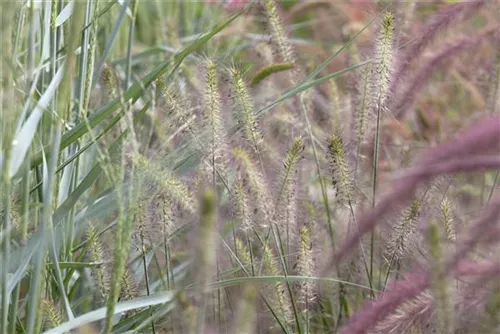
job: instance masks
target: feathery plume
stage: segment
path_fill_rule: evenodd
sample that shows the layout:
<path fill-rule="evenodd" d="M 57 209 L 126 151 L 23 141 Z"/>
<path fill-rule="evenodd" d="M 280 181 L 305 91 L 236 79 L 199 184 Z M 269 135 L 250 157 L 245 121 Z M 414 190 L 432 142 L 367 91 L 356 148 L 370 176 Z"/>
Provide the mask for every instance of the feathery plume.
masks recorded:
<path fill-rule="evenodd" d="M 295 65 L 296 61 L 291 44 L 285 31 L 284 26 L 281 19 L 278 11 L 277 0 L 264 0 L 264 5 L 267 17 L 271 30 L 272 35 L 277 45 L 279 54 L 285 62 Z"/>
<path fill-rule="evenodd" d="M 392 187 L 392 192 L 384 197 L 375 208 L 361 216 L 358 220 L 359 231 L 351 236 L 341 245 L 332 259 L 332 263 L 338 262 L 347 255 L 347 251 L 356 245 L 364 234 L 372 230 L 380 219 L 389 212 L 396 205 L 403 204 L 411 199 L 418 184 L 427 180 L 431 177 L 441 174 L 442 170 L 434 171 L 434 165 L 442 161 L 455 157 L 461 157 L 461 161 L 465 163 L 464 157 L 495 149 L 500 149 L 498 138 L 500 138 L 500 115 L 495 114 L 496 116 L 487 117 L 477 122 L 466 131 L 461 132 L 453 139 L 436 147 L 426 150 L 422 155 L 415 165 L 420 174 L 409 175 L 395 182 Z M 459 170 L 463 165 L 456 164 L 454 169 L 450 168 L 445 171 L 449 173 Z M 478 166 L 470 166 L 473 168 Z"/>
<path fill-rule="evenodd" d="M 375 62 L 372 69 L 374 73 L 372 77 L 372 96 L 374 108 L 379 109 L 383 107 L 388 97 L 390 80 L 391 80 L 391 74 L 393 70 L 393 58 L 394 50 L 393 52 L 394 17 L 391 12 L 387 12 L 383 18 L 381 30 L 377 39 L 374 55 Z"/>
<path fill-rule="evenodd" d="M 301 227 L 299 234 L 299 252 L 296 270 L 298 275 L 306 277 L 310 277 L 314 275 L 314 267 L 312 245 L 310 238 L 310 231 L 308 226 L 305 225 Z M 314 285 L 311 280 L 306 280 L 299 283 L 299 297 L 298 301 L 303 307 L 303 312 L 308 312 L 310 303 L 314 302 Z"/>
<path fill-rule="evenodd" d="M 401 80 L 406 77 L 406 73 L 410 67 L 413 60 L 418 59 L 426 47 L 433 42 L 435 36 L 451 24 L 461 17 L 467 17 L 473 14 L 489 1 L 486 0 L 478 0 L 480 1 L 463 2 L 450 5 L 438 11 L 423 25 L 426 29 L 420 37 L 413 42 L 406 51 L 399 59 L 399 64 L 394 74 L 389 91 L 391 92 L 395 92 Z"/>
<path fill-rule="evenodd" d="M 219 148 L 223 138 L 223 130 L 221 116 L 221 98 L 219 90 L 217 75 L 217 67 L 215 62 L 209 59 L 206 64 L 206 72 L 205 105 L 204 104 L 205 115 L 208 121 L 210 128 L 212 140 L 212 155 Z"/>
<path fill-rule="evenodd" d="M 441 209 L 442 221 L 446 237 L 449 241 L 454 242 L 456 241 L 456 238 L 453 218 L 452 215 L 451 203 L 449 201 L 447 197 L 444 197 L 441 203 L 440 208 Z"/>
<path fill-rule="evenodd" d="M 235 92 L 238 107 L 239 115 L 244 128 L 244 132 L 247 139 L 256 153 L 260 156 L 261 152 L 263 149 L 263 137 L 260 131 L 257 119 L 255 113 L 255 109 L 246 85 L 239 70 L 233 67 L 230 71 L 232 82 L 232 88 Z"/>
<path fill-rule="evenodd" d="M 434 307 L 434 300 L 432 296 L 428 291 L 425 291 L 414 298 L 404 302 L 394 312 L 381 322 L 371 331 L 368 332 L 371 334 L 387 334 L 414 333 L 420 333 L 431 320 Z"/>
<path fill-rule="evenodd" d="M 446 59 L 457 54 L 457 53 L 476 48 L 481 43 L 492 38 L 498 30 L 496 26 L 495 28 L 488 29 L 474 36 L 461 37 L 449 43 L 441 49 L 423 66 L 416 73 L 405 86 L 404 90 L 395 94 L 395 98 L 390 102 L 390 108 L 396 118 L 401 119 L 415 102 L 416 98 L 425 85 L 435 69 L 439 67 Z"/>
<path fill-rule="evenodd" d="M 130 273 L 129 270 L 125 269 L 125 270 L 120 283 L 121 288 L 120 293 L 120 299 L 123 300 L 129 300 L 135 298 L 137 295 L 137 284 L 136 282 Z"/>
<path fill-rule="evenodd" d="M 399 264 L 413 248 L 415 227 L 416 227 L 417 221 L 420 214 L 421 202 L 416 199 L 406 211 L 402 218 L 394 227 L 393 231 L 387 244 L 385 253 L 386 259 L 391 265 L 395 263 Z"/>
<path fill-rule="evenodd" d="M 162 122 L 158 119 L 153 120 L 158 130 L 158 135 L 166 144 L 168 141 L 164 135 L 167 125 L 176 129 L 180 129 L 184 128 L 188 132 L 193 139 L 197 140 L 196 135 L 198 131 L 197 127 L 191 120 L 189 113 L 189 104 L 184 100 L 180 98 L 174 88 L 166 85 L 161 79 L 157 79 L 156 84 L 166 104 L 167 109 L 166 114 L 169 120 L 169 123 Z"/>
<path fill-rule="evenodd" d="M 262 213 L 261 226 L 269 224 L 273 215 L 272 200 L 269 189 L 261 172 L 256 168 L 247 152 L 243 149 L 236 146 L 233 150 L 233 155 L 235 159 L 244 169 L 247 179 L 249 187 L 253 193 L 255 193 L 257 200 L 257 204 Z"/>
<path fill-rule="evenodd" d="M 87 230 L 89 249 L 89 258 L 91 262 L 100 263 L 101 265 L 92 267 L 92 273 L 97 283 L 102 300 L 105 300 L 108 294 L 109 290 L 109 277 L 107 265 L 104 262 L 104 255 L 98 235 L 98 233 L 96 229 L 92 223 L 89 223 L 88 232 Z"/>
<path fill-rule="evenodd" d="M 184 320 L 185 332 L 190 334 L 201 333 L 196 329 L 197 323 L 196 314 L 196 310 L 193 304 L 191 303 L 186 294 L 185 291 L 182 290 L 177 293 L 177 301 L 179 304 L 181 311 L 182 317 Z"/>
<path fill-rule="evenodd" d="M 246 271 L 251 272 L 248 270 L 252 265 L 252 259 L 251 255 L 249 251 L 242 241 L 238 238 L 236 238 L 235 241 L 235 250 L 239 260 L 246 270 Z"/>
<path fill-rule="evenodd" d="M 335 130 L 334 133 L 330 138 L 328 149 L 328 156 L 330 164 L 330 169 L 332 177 L 332 184 L 337 190 L 337 200 L 340 202 L 344 202 L 353 200 L 352 193 L 353 185 L 347 160 L 345 155 L 345 151 L 341 135 Z"/>
<path fill-rule="evenodd" d="M 282 317 L 285 323 L 291 323 L 293 318 L 291 308 L 291 304 L 287 290 L 287 285 L 283 282 L 277 282 L 274 284 L 274 288 L 276 295 L 276 308 L 280 310 Z M 263 251 L 263 259 L 264 267 L 267 272 L 270 276 L 277 276 L 281 275 L 281 273 L 276 262 L 274 254 L 272 250 L 267 243 L 266 245 L 265 243 Z"/>
<path fill-rule="evenodd" d="M 208 153 L 207 151 L 209 161 L 205 161 L 204 167 L 209 169 L 204 171 L 206 173 L 210 173 L 213 179 L 212 181 L 215 182 L 216 169 L 224 175 L 225 175 L 225 167 L 227 162 L 225 157 L 226 147 L 226 135 L 223 126 L 221 115 L 222 111 L 221 102 L 221 98 L 219 90 L 219 85 L 217 75 L 217 66 L 215 62 L 209 59 L 205 64 L 205 81 L 204 104 L 204 114 L 208 124 L 209 130 L 209 138 Z"/>
<path fill-rule="evenodd" d="M 247 201 L 247 197 L 245 191 L 246 191 L 241 178 L 238 178 L 236 185 L 235 197 L 237 213 L 237 217 L 241 223 L 241 228 L 245 231 L 249 231 L 253 226 L 253 224 L 249 206 Z"/>
<path fill-rule="evenodd" d="M 186 185 L 185 185 L 174 176 L 161 170 L 145 157 L 142 155 L 138 154 L 133 156 L 134 162 L 139 169 L 145 172 L 154 178 L 165 192 L 167 192 L 171 199 L 176 201 L 181 204 L 184 209 L 191 213 L 195 212 L 196 208 L 194 203 L 193 196 Z"/>
<path fill-rule="evenodd" d="M 330 104 L 332 111 L 334 129 L 335 129 L 339 131 L 342 129 L 341 120 L 342 113 L 341 112 L 341 106 L 340 101 L 339 90 L 336 82 L 335 79 L 331 79 L 329 83 L 330 83 L 329 98 L 330 96 Z"/>
<path fill-rule="evenodd" d="M 380 323 L 396 310 L 401 304 L 419 295 L 422 291 L 428 287 L 429 281 L 427 276 L 423 273 L 416 273 L 404 280 L 399 280 L 395 282 L 387 290 L 378 300 L 368 301 L 364 308 L 349 318 L 348 322 L 340 332 L 342 334 L 362 334 L 366 333 Z"/>
<path fill-rule="evenodd" d="M 112 99 L 116 98 L 117 96 L 117 81 L 114 73 L 110 66 L 105 63 L 103 64 L 102 73 L 102 78 L 107 95 Z"/>
<path fill-rule="evenodd" d="M 277 188 L 278 192 L 276 196 L 275 208 L 274 210 L 276 223 L 281 227 L 286 227 L 288 231 L 293 230 L 295 226 L 296 215 L 295 210 L 295 189 L 297 178 L 296 173 L 301 154 L 304 148 L 304 145 L 301 137 L 297 137 L 294 141 L 291 148 L 286 153 L 283 165 L 283 170 L 282 170 Z"/>
<path fill-rule="evenodd" d="M 278 188 L 277 203 L 286 195 L 289 188 L 290 184 L 293 180 L 293 175 L 296 171 L 297 166 L 300 159 L 300 155 L 304 149 L 304 145 L 301 137 L 296 137 L 293 142 L 291 148 L 287 152 L 283 164 L 283 169 L 281 173 Z"/>
<path fill-rule="evenodd" d="M 49 329 L 54 328 L 58 326 L 62 323 L 62 313 L 57 308 L 51 300 L 45 299 L 43 300 L 42 301 L 42 312 L 43 312 L 46 323 L 45 324 L 45 329 Z"/>

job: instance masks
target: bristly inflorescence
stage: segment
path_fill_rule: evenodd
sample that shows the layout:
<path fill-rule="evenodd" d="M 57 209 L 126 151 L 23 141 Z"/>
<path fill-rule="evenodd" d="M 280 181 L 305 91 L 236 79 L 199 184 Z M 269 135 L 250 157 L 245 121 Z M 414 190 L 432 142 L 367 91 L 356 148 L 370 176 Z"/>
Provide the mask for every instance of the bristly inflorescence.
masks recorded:
<path fill-rule="evenodd" d="M 89 223 L 89 227 L 87 232 L 89 244 L 89 258 L 91 262 L 98 263 L 99 265 L 93 268 L 92 273 L 96 281 L 99 290 L 100 296 L 104 301 L 109 291 L 110 284 L 109 279 L 109 275 L 107 265 L 105 261 L 104 253 L 102 249 L 101 244 L 98 233 L 95 227 L 92 223 Z"/>
<path fill-rule="evenodd" d="M 372 68 L 373 72 L 372 79 L 372 95 L 374 107 L 378 109 L 383 107 L 388 97 L 389 91 L 388 91 L 391 78 L 391 74 L 393 70 L 393 57 L 394 53 L 393 49 L 394 21 L 394 16 L 391 12 L 387 12 L 384 17 L 382 23 L 378 38 L 376 43 L 374 56 L 375 62 Z"/>
<path fill-rule="evenodd" d="M 374 330 L 368 332 L 371 334 L 385 334 L 414 333 L 418 333 L 427 328 L 432 316 L 434 307 L 434 301 L 432 296 L 427 290 L 416 297 L 407 301 L 398 307 L 395 312 L 379 323 L 377 325 Z"/>
<path fill-rule="evenodd" d="M 344 202 L 353 200 L 353 183 L 347 159 L 346 158 L 345 150 L 342 137 L 338 131 L 335 131 L 330 138 L 328 148 L 328 156 L 330 164 L 330 170 L 332 177 L 332 185 L 337 189 L 337 200 L 340 202 Z"/>
<path fill-rule="evenodd" d="M 203 163 L 203 167 L 214 177 L 213 182 L 215 182 L 215 175 L 219 173 L 223 176 L 226 174 L 227 158 L 227 141 L 227 135 L 223 125 L 222 114 L 222 99 L 221 99 L 217 69 L 217 65 L 214 60 L 208 59 L 205 63 L 205 75 L 204 108 L 204 113 L 207 124 L 209 135 L 209 145 L 207 145 L 205 154 L 207 159 Z"/>
<path fill-rule="evenodd" d="M 278 9 L 277 0 L 264 0 L 264 4 L 267 16 L 273 37 L 277 47 L 280 55 L 286 63 L 296 64 L 296 61 L 294 53 L 283 24 L 279 14 Z"/>
<path fill-rule="evenodd" d="M 248 188 L 253 195 L 257 199 L 255 206 L 260 212 L 260 219 L 258 219 L 260 226 L 267 226 L 269 225 L 273 215 L 272 199 L 270 190 L 262 173 L 255 165 L 247 151 L 236 146 L 233 150 L 233 155 L 236 161 L 244 171 L 243 175 L 248 184 Z"/>
<path fill-rule="evenodd" d="M 300 228 L 299 235 L 299 246 L 298 244 L 299 252 L 296 270 L 299 275 L 307 277 L 310 277 L 314 275 L 314 266 L 313 251 L 309 226 L 306 224 Z M 313 282 L 309 280 L 299 283 L 299 303 L 302 304 L 304 312 L 308 312 L 310 308 L 309 304 L 314 301 L 315 292 Z"/>
<path fill-rule="evenodd" d="M 138 155 L 133 157 L 135 164 L 148 174 L 157 182 L 158 182 L 161 189 L 174 201 L 178 202 L 186 210 L 191 213 L 196 212 L 196 204 L 188 187 L 182 182 L 169 172 L 167 172 L 161 169 L 145 157 L 141 155 Z"/>
<path fill-rule="evenodd" d="M 415 239 L 415 235 L 414 235 L 418 217 L 419 217 L 421 208 L 421 201 L 415 200 L 406 210 L 401 219 L 394 227 L 394 228 L 386 247 L 386 258 L 390 265 L 400 263 L 408 254 L 412 250 Z"/>
<path fill-rule="evenodd" d="M 449 201 L 447 197 L 445 197 L 442 201 L 440 206 L 441 210 L 442 220 L 446 238 L 451 242 L 455 242 L 456 240 L 455 230 L 453 218 L 452 213 L 451 203 Z"/>
<path fill-rule="evenodd" d="M 291 307 L 292 307 L 288 292 L 287 291 L 287 283 L 277 281 L 274 285 L 274 290 L 276 294 L 276 298 L 273 298 L 272 301 L 275 306 L 280 312 L 280 318 L 286 323 L 290 323 L 293 319 Z M 282 274 L 279 268 L 273 251 L 270 247 L 269 244 L 265 244 L 263 250 L 263 262 L 265 271 L 271 276 L 278 276 Z"/>
<path fill-rule="evenodd" d="M 245 187 L 241 178 L 236 181 L 236 189 L 235 193 L 236 209 L 237 218 L 241 224 L 241 228 L 245 231 L 249 231 L 253 226 L 253 221 L 247 196 Z"/>
<path fill-rule="evenodd" d="M 283 168 L 279 179 L 277 188 L 275 212 L 283 219 L 283 213 L 287 206 L 291 195 L 294 189 L 293 186 L 296 179 L 296 175 L 298 164 L 300 160 L 302 151 L 304 150 L 304 145 L 301 137 L 296 137 L 294 140 L 292 145 L 286 154 L 283 164 Z"/>
<path fill-rule="evenodd" d="M 6 167 L 20 145 L 28 148 L 27 158 L 15 176 L 5 172 L 0 182 L 7 190 L 0 194 L 1 274 L 0 333 L 13 333 L 26 327 L 29 333 L 79 325 L 72 312 L 83 318 L 107 305 L 104 333 L 128 330 L 162 332 L 337 332 L 351 334 L 497 331 L 500 321 L 500 264 L 493 259 L 497 245 L 500 201 L 492 199 L 500 181 L 499 138 L 500 36 L 491 11 L 477 12 L 487 0 L 444 5 L 421 26 L 399 24 L 411 17 L 416 21 L 430 13 L 429 8 L 418 8 L 415 0 L 403 4 L 321 1 L 237 0 L 262 4 L 229 13 L 228 20 L 203 1 L 130 2 L 131 8 L 103 7 L 99 0 L 86 3 L 76 1 L 74 15 L 63 16 L 63 1 L 46 2 L 42 7 L 33 2 L 11 23 L 5 48 L 13 51 L 1 76 L 0 94 L 18 112 L 0 114 L 7 146 L 0 154 L 0 165 Z M 462 126 L 462 116 L 478 116 L 471 110 L 455 110 L 461 99 L 446 101 L 447 93 L 467 99 L 488 112 L 486 119 L 454 139 L 426 150 L 428 132 L 439 141 L 454 133 L 448 129 Z M 448 46 L 436 40 L 448 25 L 476 12 L 484 28 L 464 21 L 464 27 L 474 34 L 449 40 Z M 489 87 L 475 88 L 477 62 L 492 63 Z M 78 54 L 67 53 L 69 68 L 60 72 L 65 41 L 81 41 Z M 148 44 L 148 33 L 166 30 L 169 40 L 160 48 Z M 485 213 L 482 220 L 458 225 L 476 206 Z M 464 51 L 479 49 L 464 67 L 463 58 L 440 66 Z M 436 177 L 452 173 L 446 191 L 437 186 Z M 54 239 L 56 247 L 33 253 L 33 246 L 45 247 L 44 238 Z M 204 27 L 206 8 L 211 18 L 222 19 L 212 28 Z M 19 206 L 10 201 L 13 187 L 20 188 Z M 316 32 L 330 18 L 333 24 L 326 35 Z M 140 255 L 131 242 L 134 229 L 139 238 Z M 116 53 L 111 49 L 110 28 L 118 42 Z M 19 135 L 32 128 L 34 143 Z M 114 24 L 105 19 L 111 12 L 120 19 Z M 210 53 L 210 58 L 198 58 L 197 50 Z M 120 23 L 129 12 L 128 31 Z M 462 175 L 493 168 L 493 173 Z M 71 23 L 79 14 L 85 26 Z M 298 58 L 298 49 L 304 50 L 308 59 Z M 457 82 L 450 87 L 448 69 Z M 157 52 L 176 54 L 168 60 Z M 397 221 L 384 227 L 395 212 Z M 423 271 L 410 274 L 413 266 L 421 267 Z M 376 15 L 370 23 L 365 9 Z M 13 268 L 23 262 L 33 268 Z M 406 117 L 415 104 L 415 117 Z M 35 66 L 38 59 L 45 59 L 42 67 Z M 435 39 L 440 49 L 429 48 Z M 439 83 L 432 79 L 439 68 Z M 350 98 L 350 111 L 342 110 Z M 163 6 L 171 16 L 162 17 Z M 0 4 L 2 16 L 9 10 Z M 318 43 L 310 35 L 326 39 Z M 84 293 L 90 284 L 93 294 Z M 367 154 L 374 158 L 365 164 Z"/>
<path fill-rule="evenodd" d="M 255 109 L 246 84 L 239 69 L 233 67 L 230 71 L 232 82 L 232 87 L 235 93 L 237 105 L 238 115 L 243 125 L 245 137 L 249 141 L 252 148 L 257 154 L 261 154 L 264 148 L 263 137 L 262 133 L 260 131 L 258 122 L 255 113 Z"/>

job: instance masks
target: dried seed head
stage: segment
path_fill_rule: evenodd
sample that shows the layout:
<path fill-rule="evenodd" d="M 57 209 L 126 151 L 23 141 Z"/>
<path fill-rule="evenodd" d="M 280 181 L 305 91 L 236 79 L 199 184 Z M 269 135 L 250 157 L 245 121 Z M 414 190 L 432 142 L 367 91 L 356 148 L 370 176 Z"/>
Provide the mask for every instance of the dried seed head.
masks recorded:
<path fill-rule="evenodd" d="M 413 247 L 415 226 L 416 226 L 417 220 L 420 214 L 421 203 L 416 199 L 407 210 L 400 221 L 396 224 L 388 242 L 385 254 L 387 261 L 392 264 L 395 263 L 400 263 L 406 256 Z"/>
<path fill-rule="evenodd" d="M 256 203 L 257 207 L 263 216 L 261 220 L 261 227 L 269 223 L 273 214 L 272 209 L 270 192 L 266 182 L 261 172 L 255 166 L 249 155 L 244 149 L 237 147 L 233 148 L 233 155 L 237 162 L 242 166 L 246 176 L 245 180 L 248 180 L 249 189 L 254 193 L 257 199 Z"/>
<path fill-rule="evenodd" d="M 206 157 L 203 163 L 204 173 L 213 177 L 215 173 L 214 168 L 223 175 L 226 175 L 227 157 L 227 137 L 223 125 L 221 113 L 222 113 L 221 98 L 217 73 L 217 66 L 215 62 L 210 59 L 206 61 L 205 68 L 204 116 L 207 122 L 209 135 L 208 139 L 209 143 L 206 147 Z"/>
<path fill-rule="evenodd" d="M 274 211 L 276 214 L 277 223 L 281 226 L 285 226 L 287 224 L 286 220 L 287 216 L 294 221 L 296 217 L 295 210 L 295 188 L 297 180 L 296 174 L 301 154 L 304 149 L 304 145 L 301 137 L 296 137 L 291 147 L 287 152 L 283 164 L 283 169 L 280 176 L 278 187 L 277 186 L 278 192 L 276 198 L 276 203 Z"/>
<path fill-rule="evenodd" d="M 276 44 L 280 55 L 283 59 L 287 63 L 295 64 L 296 62 L 292 47 L 289 40 L 284 28 L 282 21 L 278 12 L 277 0 L 264 0 L 264 6 L 271 30 L 271 33 Z"/>
<path fill-rule="evenodd" d="M 276 295 L 276 299 L 273 301 L 275 305 L 276 309 L 280 310 L 281 316 L 284 322 L 289 323 L 291 322 L 293 318 L 291 310 L 291 303 L 287 292 L 287 287 L 285 283 L 281 282 L 274 283 L 274 288 Z M 267 273 L 271 276 L 278 276 L 282 274 L 278 267 L 274 254 L 270 247 L 266 243 L 263 250 L 263 257 L 264 267 Z"/>
<path fill-rule="evenodd" d="M 237 216 L 238 219 L 241 223 L 241 227 L 244 231 L 248 231 L 252 228 L 253 224 L 250 209 L 247 200 L 246 191 L 241 178 L 239 178 L 236 185 L 235 198 L 236 202 Z"/>
<path fill-rule="evenodd" d="M 166 86 L 163 81 L 158 79 L 157 84 L 158 90 L 160 91 L 161 95 L 165 101 L 167 109 L 166 114 L 169 121 L 168 126 L 173 127 L 177 130 L 179 128 L 184 127 L 193 134 L 193 133 L 197 133 L 197 129 L 191 121 L 188 113 L 189 109 L 189 104 L 184 100 L 179 97 L 174 88 Z M 161 132 L 167 125 L 162 123 L 163 124 L 156 124 Z M 160 137 L 164 134 L 159 134 Z"/>
<path fill-rule="evenodd" d="M 299 254 L 298 259 L 297 266 L 296 270 L 298 275 L 308 277 L 314 276 L 314 266 L 312 250 L 312 244 L 311 244 L 309 227 L 305 225 L 300 229 L 299 236 L 300 237 L 299 244 Z M 303 306 L 306 313 L 308 310 L 308 305 L 313 302 L 314 296 L 314 286 L 311 280 L 306 280 L 299 283 L 299 301 Z"/>
<path fill-rule="evenodd" d="M 45 327 L 46 329 L 50 329 L 59 326 L 62 322 L 62 316 L 61 312 L 57 308 L 51 300 L 45 299 L 43 300 L 42 301 L 42 311 L 46 321 Z"/>
<path fill-rule="evenodd" d="M 258 153 L 264 148 L 262 144 L 263 142 L 263 137 L 260 131 L 255 113 L 255 109 L 246 85 L 239 70 L 233 67 L 230 71 L 232 82 L 232 88 L 235 93 L 238 108 L 239 116 L 243 125 L 246 138 L 250 143 L 255 152 Z"/>
<path fill-rule="evenodd" d="M 130 300 L 136 297 L 137 297 L 138 289 L 138 284 L 130 273 L 128 269 L 125 269 L 124 273 L 120 282 L 120 295 L 119 299 L 122 300 Z M 127 312 L 131 315 L 135 314 L 137 311 L 135 310 L 134 310 Z"/>
<path fill-rule="evenodd" d="M 112 69 L 105 63 L 103 66 L 102 73 L 102 77 L 105 89 L 107 90 L 108 94 L 108 96 L 112 99 L 117 97 L 117 81 L 114 73 Z"/>
<path fill-rule="evenodd" d="M 217 75 L 217 67 L 215 62 L 209 59 L 206 64 L 205 99 L 204 109 L 206 118 L 208 122 L 211 133 L 212 143 L 212 152 L 219 148 L 222 140 L 223 132 L 221 116 L 221 98 L 219 90 Z"/>
<path fill-rule="evenodd" d="M 443 226 L 444 228 L 446 237 L 448 241 L 455 242 L 456 240 L 456 236 L 455 232 L 454 223 L 451 210 L 451 204 L 449 201 L 447 197 L 446 197 L 442 200 L 441 205 L 441 210 Z"/>
<path fill-rule="evenodd" d="M 382 321 L 378 323 L 374 330 L 369 332 L 371 334 L 379 334 L 418 333 L 422 331 L 430 323 L 434 307 L 434 300 L 432 296 L 428 291 L 424 291 L 418 296 L 403 303 L 390 315 Z"/>
<path fill-rule="evenodd" d="M 89 261 L 97 263 L 103 263 L 98 266 L 94 266 L 92 269 L 92 273 L 97 283 L 102 300 L 105 300 L 108 294 L 110 285 L 109 279 L 109 275 L 107 266 L 104 262 L 104 254 L 102 250 L 101 243 L 99 239 L 98 232 L 92 223 L 89 223 L 88 231 L 87 232 L 89 247 Z"/>
<path fill-rule="evenodd" d="M 251 255 L 247 248 L 242 241 L 238 238 L 236 238 L 235 241 L 235 250 L 239 260 L 248 272 L 250 270 L 249 269 L 252 265 L 252 260 Z"/>
<path fill-rule="evenodd" d="M 330 139 L 328 150 L 328 156 L 329 160 L 333 186 L 337 188 L 337 201 L 343 202 L 353 200 L 353 184 L 349 168 L 346 157 L 342 138 L 338 132 L 334 132 Z"/>
<path fill-rule="evenodd" d="M 139 154 L 134 154 L 132 158 L 137 167 L 151 176 L 158 182 L 160 186 L 168 195 L 170 199 L 177 202 L 190 213 L 194 213 L 196 209 L 192 195 L 187 186 L 184 184 L 173 175 L 160 169 L 160 168 L 156 166 L 144 156 Z"/>
<path fill-rule="evenodd" d="M 372 79 L 373 105 L 377 108 L 384 106 L 389 93 L 388 89 L 393 69 L 393 41 L 394 17 L 391 12 L 387 12 L 383 18 L 382 25 L 375 47 L 375 56 L 374 54 L 375 62 L 373 68 L 374 73 Z"/>

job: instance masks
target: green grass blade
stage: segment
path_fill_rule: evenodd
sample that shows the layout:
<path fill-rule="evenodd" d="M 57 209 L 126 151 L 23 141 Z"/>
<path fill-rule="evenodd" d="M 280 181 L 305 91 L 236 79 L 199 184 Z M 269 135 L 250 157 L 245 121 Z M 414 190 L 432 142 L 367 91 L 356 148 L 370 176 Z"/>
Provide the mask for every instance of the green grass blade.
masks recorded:
<path fill-rule="evenodd" d="M 216 27 L 188 46 L 170 59 L 159 65 L 152 72 L 147 75 L 140 81 L 133 84 L 123 95 L 123 102 L 127 102 L 131 100 L 134 104 L 143 94 L 145 89 L 149 87 L 153 82 L 168 71 L 169 72 L 165 81 L 169 79 L 187 56 L 201 47 L 205 44 L 218 33 L 228 26 L 238 17 L 243 13 L 242 9 L 229 19 Z M 95 112 L 88 119 L 88 123 L 92 129 L 99 124 L 120 107 L 122 100 L 117 98 L 106 106 Z M 78 123 L 75 127 L 63 136 L 60 149 L 64 149 L 87 133 L 88 128 L 86 123 L 83 121 Z M 32 167 L 37 166 L 41 161 L 41 152 L 36 154 L 33 160 Z"/>
<path fill-rule="evenodd" d="M 159 293 L 150 296 L 138 298 L 118 303 L 116 305 L 114 315 L 130 311 L 146 307 L 168 303 L 175 298 L 175 294 L 170 291 Z M 106 318 L 106 306 L 79 316 L 72 320 L 64 323 L 55 328 L 49 330 L 43 333 L 45 334 L 61 334 L 78 328 L 84 325 L 92 323 Z"/>
<path fill-rule="evenodd" d="M 13 140 L 13 153 L 10 158 L 9 163 L 9 176 L 11 177 L 17 174 L 20 167 L 24 161 L 29 148 L 36 133 L 39 122 L 45 110 L 53 98 L 56 91 L 63 78 L 65 66 L 62 66 L 59 70 L 42 96 L 29 117 L 23 125 L 20 131 L 15 136 Z"/>
<path fill-rule="evenodd" d="M 353 65 L 349 67 L 336 72 L 332 73 L 320 78 L 315 80 L 302 83 L 291 89 L 267 106 L 259 110 L 257 113 L 260 116 L 270 111 L 274 107 L 283 101 L 295 95 L 308 89 L 316 86 L 322 83 L 333 79 L 367 64 L 370 61 L 366 61 L 359 64 Z"/>

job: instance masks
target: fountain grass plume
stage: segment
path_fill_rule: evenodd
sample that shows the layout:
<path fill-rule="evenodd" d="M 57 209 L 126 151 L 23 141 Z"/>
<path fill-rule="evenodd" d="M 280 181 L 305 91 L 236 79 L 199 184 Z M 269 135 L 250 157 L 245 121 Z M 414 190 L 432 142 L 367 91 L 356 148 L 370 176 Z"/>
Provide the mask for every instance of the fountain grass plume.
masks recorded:
<path fill-rule="evenodd" d="M 489 2 L 486 0 L 479 0 L 477 1 L 463 2 L 450 5 L 445 7 L 432 15 L 430 19 L 424 24 L 425 30 L 404 52 L 401 56 L 398 56 L 398 64 L 394 72 L 393 80 L 388 91 L 395 92 L 398 86 L 406 77 L 409 69 L 414 60 L 418 59 L 428 45 L 432 43 L 437 35 L 439 33 L 454 22 L 461 17 L 467 17 L 474 14 L 483 6 Z"/>
<path fill-rule="evenodd" d="M 385 257 L 389 264 L 389 272 L 394 263 L 399 267 L 402 261 L 414 247 L 414 242 L 416 237 L 414 234 L 416 230 L 421 208 L 421 203 L 419 200 L 415 200 L 405 211 L 402 217 L 395 225 L 386 246 Z"/>
<path fill-rule="evenodd" d="M 332 184 L 337 190 L 336 200 L 340 203 L 346 203 L 354 200 L 353 193 L 354 188 L 350 170 L 345 151 L 343 140 L 339 132 L 335 131 L 330 138 L 328 149 L 328 155 L 330 166 L 330 171 L 332 178 Z"/>
<path fill-rule="evenodd" d="M 402 119 L 410 108 L 414 103 L 419 94 L 434 72 L 446 60 L 450 57 L 454 56 L 461 52 L 476 48 L 479 44 L 492 39 L 500 30 L 500 27 L 494 27 L 480 33 L 475 36 L 461 37 L 453 41 L 448 43 L 441 49 L 416 72 L 410 79 L 406 79 L 408 83 L 404 85 L 405 89 L 400 91 L 395 92 L 394 97 L 390 103 L 390 108 L 394 114 L 398 119 Z"/>
<path fill-rule="evenodd" d="M 357 244 L 362 236 L 373 229 L 383 216 L 389 213 L 394 206 L 403 204 L 412 199 L 414 192 L 419 184 L 423 182 L 428 181 L 430 177 L 439 175 L 444 172 L 451 173 L 455 171 L 460 170 L 469 162 L 474 162 L 474 156 L 485 151 L 500 150 L 500 115 L 493 115 L 495 116 L 486 117 L 477 122 L 467 130 L 460 133 L 452 139 L 436 147 L 426 150 L 416 161 L 413 174 L 402 177 L 393 182 L 392 191 L 380 200 L 377 206 L 362 215 L 358 220 L 359 232 L 349 237 L 337 250 L 332 260 L 332 264 L 340 261 L 347 255 L 349 250 Z M 447 159 L 455 158 L 460 157 L 462 163 L 457 162 L 451 168 L 435 170 L 435 165 L 441 163 Z M 469 170 L 484 167 L 476 163 L 469 165 Z M 471 159 L 464 159 L 467 155 Z M 487 166 L 491 168 L 491 164 Z"/>
<path fill-rule="evenodd" d="M 447 197 L 444 197 L 440 204 L 441 216 L 442 221 L 446 237 L 449 241 L 454 243 L 456 240 L 456 236 L 454 222 L 452 214 L 452 205 L 448 199 Z"/>

